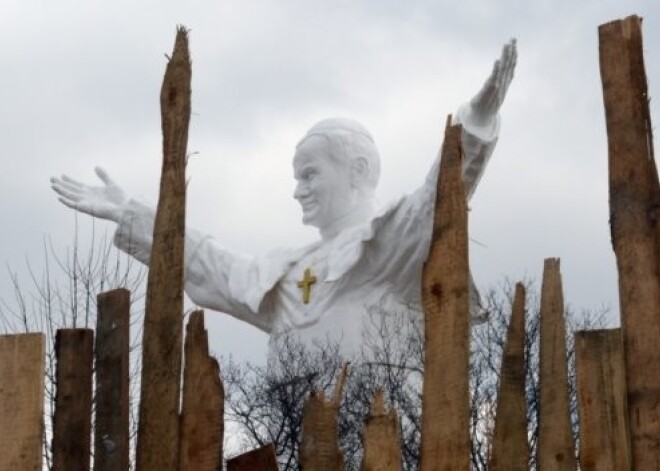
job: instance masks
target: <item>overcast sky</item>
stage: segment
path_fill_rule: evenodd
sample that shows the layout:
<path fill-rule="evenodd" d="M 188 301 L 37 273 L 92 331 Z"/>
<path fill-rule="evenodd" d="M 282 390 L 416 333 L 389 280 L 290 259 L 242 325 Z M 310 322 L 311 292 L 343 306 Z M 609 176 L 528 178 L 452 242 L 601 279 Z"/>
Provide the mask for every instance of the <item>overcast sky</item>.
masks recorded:
<path fill-rule="evenodd" d="M 383 160 L 379 198 L 383 204 L 420 186 L 440 146 L 445 118 L 480 89 L 504 43 L 512 37 L 518 38 L 519 58 L 517 72 L 503 107 L 500 141 L 471 206 L 471 262 L 475 279 L 483 290 L 507 278 L 540 277 L 544 257 L 561 257 L 566 301 L 576 309 L 611 306 L 613 323 L 618 315 L 615 263 L 609 239 L 607 195 L 607 148 L 598 61 L 597 25 L 635 13 L 643 16 L 647 71 L 652 98 L 660 92 L 660 11 L 655 2 L 610 0 L 574 2 L 566 0 L 448 1 L 333 1 L 273 0 L 105 2 L 4 0 L 0 22 L 0 124 L 2 143 L 0 258 L 26 279 L 25 257 L 38 263 L 44 237 L 51 237 L 58 248 L 70 245 L 74 232 L 74 213 L 58 203 L 49 187 L 49 177 L 63 173 L 94 183 L 93 166 L 102 165 L 130 194 L 156 203 L 161 147 L 158 97 L 167 54 L 171 52 L 177 23 L 191 28 L 190 43 L 193 60 L 193 111 L 188 151 L 195 153 L 188 168 L 189 183 L 188 225 L 210 233 L 230 248 L 258 255 L 278 246 L 299 246 L 316 239 L 316 232 L 301 225 L 299 208 L 292 198 L 293 186 L 291 160 L 296 142 L 315 121 L 332 115 L 359 119 L 373 132 Z M 219 313 L 206 317 L 214 353 L 258 361 L 266 356 L 266 336 Z M 0 271 L 0 296 L 8 296 L 9 276 Z M 80 237 L 89 237 L 89 218 L 80 218 Z M 656 127 L 660 117 L 657 99 L 650 102 Z"/>

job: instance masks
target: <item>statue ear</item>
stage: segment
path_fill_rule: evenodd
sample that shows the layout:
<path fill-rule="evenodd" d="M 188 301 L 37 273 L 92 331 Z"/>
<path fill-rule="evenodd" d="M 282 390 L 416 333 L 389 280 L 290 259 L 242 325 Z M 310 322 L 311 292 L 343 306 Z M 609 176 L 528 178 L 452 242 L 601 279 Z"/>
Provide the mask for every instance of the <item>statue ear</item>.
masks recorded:
<path fill-rule="evenodd" d="M 363 187 L 365 183 L 368 179 L 369 173 L 369 161 L 364 157 L 360 156 L 352 159 L 351 162 L 351 172 L 350 176 L 351 182 L 351 186 L 354 188 L 359 188 Z"/>

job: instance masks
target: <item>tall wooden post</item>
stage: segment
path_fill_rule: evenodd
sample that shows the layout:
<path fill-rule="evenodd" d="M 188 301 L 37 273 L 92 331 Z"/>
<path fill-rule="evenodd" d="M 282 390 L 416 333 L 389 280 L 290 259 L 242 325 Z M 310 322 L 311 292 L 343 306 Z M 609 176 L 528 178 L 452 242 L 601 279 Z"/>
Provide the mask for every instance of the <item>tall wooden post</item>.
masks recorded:
<path fill-rule="evenodd" d="M 461 136 L 461 126 L 451 126 L 448 118 L 442 149 L 431 246 L 428 259 L 423 269 L 422 294 L 425 322 L 425 358 L 423 388 L 421 460 L 421 469 L 425 471 L 438 470 L 468 470 L 470 466 L 469 431 L 468 423 L 469 409 L 468 379 L 469 375 L 469 315 L 468 282 L 467 205 L 461 174 L 462 153 Z"/>
<path fill-rule="evenodd" d="M 185 213 L 185 199 L 186 187 L 185 172 L 188 130 L 190 115 L 191 73 L 187 32 L 183 27 L 178 27 L 173 53 L 167 67 L 160 95 L 163 141 L 163 159 L 159 200 L 155 219 L 152 251 L 150 257 L 144 329 L 140 411 L 138 433 L 137 470 L 176 470 L 179 465 L 179 415 L 182 338 Z"/>
<path fill-rule="evenodd" d="M 511 320 L 509 324 L 507 338 L 502 360 L 498 398 L 497 413 L 495 421 L 493 444 L 489 464 L 489 470 L 526 471 L 528 467 L 530 450 L 528 441 L 527 412 L 527 404 L 525 390 L 525 366 L 524 361 L 525 339 L 525 287 L 520 283 L 516 284 Z"/>
<path fill-rule="evenodd" d="M 94 471 L 116 471 L 129 469 L 129 418 L 130 414 L 129 391 L 130 386 L 129 382 L 130 308 L 130 292 L 125 289 L 117 289 L 97 295 L 97 318 L 95 354 L 96 362 L 95 429 Z"/>
<path fill-rule="evenodd" d="M 56 334 L 56 343 L 55 347 L 57 360 L 56 381 L 56 403 L 53 428 L 53 470 L 58 471 L 78 470 L 82 471 L 90 469 L 90 448 L 92 400 L 92 377 L 94 332 L 90 329 L 59 329 Z"/>
<path fill-rule="evenodd" d="M 541 298 L 540 321 L 540 413 L 539 420 L 538 467 L 539 471 L 558 470 L 575 471 L 577 467 L 570 418 L 567 365 L 566 332 L 562 285 L 558 259 L 545 259 Z"/>
<path fill-rule="evenodd" d="M 375 395 L 371 413 L 367 420 L 363 430 L 363 443 L 364 453 L 361 470 L 366 471 L 399 471 L 401 467 L 401 445 L 399 433 L 399 425 L 397 413 L 394 409 L 386 410 L 383 390 L 378 390 Z"/>
<path fill-rule="evenodd" d="M 191 314 L 186 330 L 184 380 L 181 419 L 181 436 L 180 471 L 215 471 L 220 468 L 222 461 L 222 453 L 224 422 L 224 390 L 221 382 L 218 362 L 209 353 L 207 332 L 204 326 L 204 311 L 196 311 Z"/>
<path fill-rule="evenodd" d="M 42 449 L 44 398 L 45 339 L 43 334 L 0 335 L 0 470 L 15 470 L 42 471 Z"/>
<path fill-rule="evenodd" d="M 575 346 L 577 377 L 577 386 L 580 422 L 580 468 L 584 471 L 614 471 L 631 469 L 630 442 L 628 425 L 624 359 L 621 329 L 575 332 Z"/>
<path fill-rule="evenodd" d="M 610 213 L 612 244 L 616 255 L 619 278 L 620 310 L 624 341 L 633 463 L 636 470 L 660 470 L 660 350 L 657 343 L 660 338 L 660 188 L 653 149 L 652 127 L 648 104 L 649 99 L 643 57 L 641 18 L 633 16 L 602 25 L 599 29 L 600 63 L 608 138 Z"/>

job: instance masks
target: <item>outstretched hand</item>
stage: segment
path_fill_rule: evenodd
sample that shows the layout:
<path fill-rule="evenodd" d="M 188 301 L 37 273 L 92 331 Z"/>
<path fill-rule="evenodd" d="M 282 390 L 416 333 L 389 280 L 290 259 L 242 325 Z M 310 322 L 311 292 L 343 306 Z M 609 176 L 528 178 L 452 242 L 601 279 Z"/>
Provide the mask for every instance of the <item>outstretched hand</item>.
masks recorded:
<path fill-rule="evenodd" d="M 122 207 L 126 201 L 125 193 L 109 176 L 102 168 L 96 166 L 95 171 L 104 185 L 99 186 L 92 186 L 81 183 L 65 175 L 60 178 L 54 177 L 50 179 L 52 189 L 59 195 L 58 199 L 61 203 L 78 211 L 100 218 L 119 222 L 122 212 Z"/>
<path fill-rule="evenodd" d="M 477 94 L 470 102 L 471 114 L 470 119 L 474 124 L 484 126 L 493 121 L 497 115 L 498 111 L 502 104 L 514 74 L 517 58 L 516 39 L 511 39 L 508 43 L 504 45 L 500 58 L 495 61 L 492 72 L 485 82 L 481 89 Z"/>

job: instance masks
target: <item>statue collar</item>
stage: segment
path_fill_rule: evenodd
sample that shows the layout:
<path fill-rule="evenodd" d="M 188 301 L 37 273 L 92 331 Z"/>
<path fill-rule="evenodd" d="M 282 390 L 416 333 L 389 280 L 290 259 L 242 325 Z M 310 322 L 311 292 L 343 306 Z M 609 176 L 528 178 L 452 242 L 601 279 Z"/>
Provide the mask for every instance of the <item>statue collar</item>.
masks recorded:
<path fill-rule="evenodd" d="M 384 207 L 371 220 L 343 231 L 330 241 L 318 241 L 297 249 L 276 249 L 263 256 L 253 259 L 252 264 L 258 275 L 258 286 L 252 286 L 241 296 L 245 302 L 254 312 L 258 312 L 262 301 L 268 292 L 275 288 L 277 284 L 295 264 L 299 260 L 325 244 L 329 245 L 327 260 L 328 275 L 325 281 L 337 281 L 351 270 L 363 256 L 365 245 L 376 237 L 380 229 L 401 204 L 404 198 L 400 199 Z"/>

